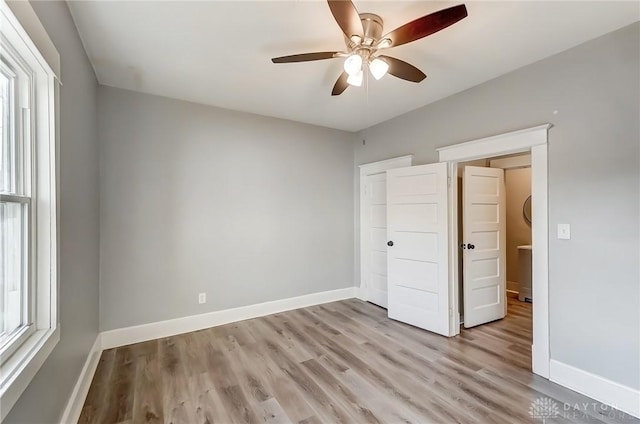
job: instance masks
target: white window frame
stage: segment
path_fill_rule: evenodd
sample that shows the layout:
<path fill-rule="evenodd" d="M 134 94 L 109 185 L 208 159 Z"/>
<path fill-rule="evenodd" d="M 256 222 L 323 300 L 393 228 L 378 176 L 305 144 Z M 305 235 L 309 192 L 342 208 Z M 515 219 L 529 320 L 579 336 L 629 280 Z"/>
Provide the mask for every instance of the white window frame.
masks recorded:
<path fill-rule="evenodd" d="M 32 120 L 33 88 L 33 79 L 28 65 L 22 61 L 20 54 L 7 44 L 0 34 L 0 67 L 4 69 L 5 73 L 10 73 L 14 81 L 11 96 L 13 101 L 11 131 L 17 142 L 15 148 L 15 161 L 23 170 L 16 175 L 15 188 L 21 195 L 7 194 L 0 194 L 1 199 L 27 207 L 27 234 L 25 258 L 23 265 L 26 277 L 25 285 L 20 289 L 23 296 L 23 320 L 28 323 L 11 335 L 10 339 L 0 350 L 0 365 L 17 350 L 20 345 L 32 335 L 35 330 L 35 308 L 31 303 L 35 290 L 33 277 L 35 270 L 33 263 L 35 259 L 35 249 L 37 241 L 35 234 L 31 229 L 36 216 L 32 198 L 35 193 L 31 190 L 34 168 L 31 161 L 33 147 L 32 132 L 30 126 Z"/>
<path fill-rule="evenodd" d="M 56 75 L 7 4 L 0 0 L 0 47 L 2 53 L 17 54 L 29 72 L 31 97 L 29 110 L 23 112 L 23 135 L 32 141 L 25 146 L 31 149 L 31 167 L 24 175 L 31 179 L 30 208 L 31 216 L 30 263 L 28 288 L 31 292 L 29 311 L 33 325 L 23 338 L 9 350 L 2 352 L 0 359 L 0 420 L 3 420 L 26 388 L 60 339 L 60 333 L 57 309 L 58 290 L 57 253 L 56 141 L 55 100 Z"/>

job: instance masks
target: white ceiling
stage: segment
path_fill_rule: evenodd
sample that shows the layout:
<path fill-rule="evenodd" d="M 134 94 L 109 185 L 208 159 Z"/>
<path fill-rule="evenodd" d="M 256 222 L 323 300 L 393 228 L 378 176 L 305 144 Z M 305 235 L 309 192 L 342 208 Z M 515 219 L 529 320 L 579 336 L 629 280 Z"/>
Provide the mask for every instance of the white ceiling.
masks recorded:
<path fill-rule="evenodd" d="M 629 24 L 640 19 L 640 2 L 550 1 L 466 1 L 469 17 L 442 31 L 413 43 L 389 50 L 389 54 L 410 62 L 425 72 L 428 78 L 418 85 L 387 76 L 379 81 L 371 80 L 367 88 L 350 87 L 342 96 L 332 97 L 330 92 L 342 68 L 341 59 L 289 64 L 271 64 L 270 57 L 314 51 L 341 50 L 345 47 L 342 35 L 325 1 L 256 1 L 123 1 L 70 1 L 69 6 L 88 54 L 101 84 L 227 108 L 351 131 L 359 130 L 430 103 Z M 355 0 L 359 12 L 378 13 L 385 21 L 385 32 L 428 13 L 460 3 L 416 1 L 412 2 L 384 1 L 365 2 Z"/>

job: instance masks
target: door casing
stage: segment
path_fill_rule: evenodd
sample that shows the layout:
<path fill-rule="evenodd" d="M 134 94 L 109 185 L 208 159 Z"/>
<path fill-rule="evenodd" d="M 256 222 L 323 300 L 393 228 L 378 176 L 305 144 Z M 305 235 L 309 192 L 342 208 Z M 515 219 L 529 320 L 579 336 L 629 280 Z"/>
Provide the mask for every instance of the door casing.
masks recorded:
<path fill-rule="evenodd" d="M 552 125 L 546 124 L 534 127 L 444 147 L 437 149 L 440 162 L 447 162 L 449 171 L 449 225 L 450 307 L 453 312 L 450 334 L 459 334 L 460 322 L 458 279 L 458 262 L 461 258 L 458 249 L 458 186 L 454 183 L 458 177 L 458 163 L 516 153 L 531 152 L 531 193 L 533 201 L 532 206 L 532 269 L 533 317 L 532 371 L 542 377 L 549 378 L 550 353 L 549 348 L 549 321 L 548 236 L 549 232 L 548 221 L 548 132 Z"/>

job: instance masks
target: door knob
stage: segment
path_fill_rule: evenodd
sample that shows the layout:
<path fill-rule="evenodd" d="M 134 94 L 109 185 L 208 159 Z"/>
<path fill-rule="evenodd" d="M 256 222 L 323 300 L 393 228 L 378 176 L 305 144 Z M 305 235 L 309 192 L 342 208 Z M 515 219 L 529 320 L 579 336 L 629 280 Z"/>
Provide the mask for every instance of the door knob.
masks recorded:
<path fill-rule="evenodd" d="M 468 249 L 475 249 L 475 245 L 471 244 L 468 244 Z"/>
<path fill-rule="evenodd" d="M 394 245 L 393 241 L 388 241 L 387 244 L 390 248 L 392 246 Z"/>

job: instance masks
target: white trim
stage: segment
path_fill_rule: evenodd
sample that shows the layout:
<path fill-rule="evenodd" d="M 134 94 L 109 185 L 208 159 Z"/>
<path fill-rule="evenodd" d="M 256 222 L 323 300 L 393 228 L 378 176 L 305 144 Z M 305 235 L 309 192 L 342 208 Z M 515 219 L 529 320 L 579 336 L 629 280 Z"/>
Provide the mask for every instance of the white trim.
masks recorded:
<path fill-rule="evenodd" d="M 25 189 L 32 199 L 31 204 L 30 229 L 35 238 L 31 242 L 30 292 L 29 305 L 31 315 L 29 320 L 36 330 L 0 365 L 0 418 L 4 419 L 52 351 L 60 339 L 58 316 L 57 222 L 56 161 L 56 136 L 57 132 L 55 108 L 55 81 L 56 75 L 5 1 L 0 0 L 0 20 L 2 47 L 14 53 L 25 66 L 24 70 L 28 75 L 30 88 L 29 95 L 22 98 L 22 127 L 25 152 L 29 152 L 29 172 L 25 174 Z M 20 11 L 30 11 L 21 6 Z M 49 37 L 41 33 L 38 37 Z"/>
<path fill-rule="evenodd" d="M 87 356 L 86 360 L 65 408 L 60 420 L 60 424 L 77 423 L 80 417 L 93 377 L 95 373 L 102 353 L 101 334 L 99 333 L 96 338 L 92 347 Z"/>
<path fill-rule="evenodd" d="M 577 392 L 620 410 L 637 418 L 640 418 L 640 390 L 629 387 L 555 360 L 550 360 L 550 380 Z"/>
<path fill-rule="evenodd" d="M 358 299 L 366 302 L 367 301 L 366 296 L 366 291 L 361 287 L 355 287 L 356 292 L 355 297 Z"/>
<path fill-rule="evenodd" d="M 532 207 L 532 277 L 533 317 L 532 372 L 549 379 L 550 344 L 549 337 L 549 272 L 548 261 L 549 255 L 548 248 L 549 244 L 548 237 L 549 232 L 548 219 L 548 153 L 547 144 L 531 147 L 531 185 Z"/>
<path fill-rule="evenodd" d="M 544 124 L 536 127 L 485 138 L 438 149 L 440 162 L 448 162 L 450 179 L 457 182 L 458 163 L 476 159 L 487 158 L 508 154 L 531 151 L 532 177 L 532 198 L 536 199 L 532 205 L 532 243 L 534 251 L 532 258 L 533 322 L 532 372 L 549 379 L 549 363 L 550 359 L 549 342 L 548 254 L 548 181 L 547 148 L 548 130 L 552 124 Z M 458 260 L 459 262 L 457 213 L 458 209 L 457 195 L 458 189 L 457 184 L 451 184 L 449 188 L 449 201 L 450 239 L 450 293 L 452 293 L 450 306 L 453 318 L 451 322 L 452 334 L 458 334 L 460 322 L 458 283 Z"/>
<path fill-rule="evenodd" d="M 42 330 L 35 333 L 24 343 L 5 364 L 7 368 L 11 370 L 11 376 L 3 376 L 5 379 L 0 390 L 0 421 L 4 420 L 6 416 L 32 380 L 60 339 L 60 332 L 58 327 L 54 329 Z"/>
<path fill-rule="evenodd" d="M 389 169 L 391 169 L 412 166 L 413 154 L 403 156 L 384 160 L 376 162 L 359 165 L 360 173 L 361 176 L 366 175 L 372 175 L 382 173 Z"/>
<path fill-rule="evenodd" d="M 42 66 L 55 75 L 59 80 L 61 79 L 60 66 L 60 56 L 56 48 L 29 2 L 30 1 L 14 1 L 8 2 L 4 0 L 0 0 L 0 11 L 11 25 L 17 32 L 22 40 L 34 54 Z"/>
<path fill-rule="evenodd" d="M 516 295 L 519 291 L 519 282 L 515 281 L 511 281 L 507 280 L 506 283 L 507 287 L 506 291 L 509 292 L 516 293 Z"/>
<path fill-rule="evenodd" d="M 412 154 L 403 156 L 361 165 L 359 165 L 360 173 L 359 183 L 360 197 L 360 201 L 359 205 L 360 211 L 360 232 L 360 273 L 359 298 L 365 301 L 370 300 L 367 288 L 367 282 L 366 277 L 369 273 L 368 267 L 369 247 L 370 243 L 368 233 L 362 229 L 369 227 L 369 221 L 370 217 L 369 208 L 369 197 L 370 193 L 367 192 L 367 177 L 374 175 L 385 173 L 387 170 L 412 166 L 413 158 Z"/>
<path fill-rule="evenodd" d="M 504 158 L 490 160 L 490 167 L 494 168 L 507 169 L 525 168 L 531 166 L 531 154 L 524 154 L 516 156 Z"/>
<path fill-rule="evenodd" d="M 530 149 L 534 146 L 547 143 L 547 131 L 551 126 L 551 124 L 545 124 L 539 126 L 480 139 L 436 149 L 439 154 L 439 161 L 467 161 L 514 153 L 524 152 Z"/>
<path fill-rule="evenodd" d="M 356 297 L 357 293 L 356 287 L 348 287 L 346 288 L 309 294 L 301 296 L 213 312 L 118 329 L 101 332 L 102 348 L 106 349 L 171 336 L 258 317 L 319 304 L 343 300 Z"/>

